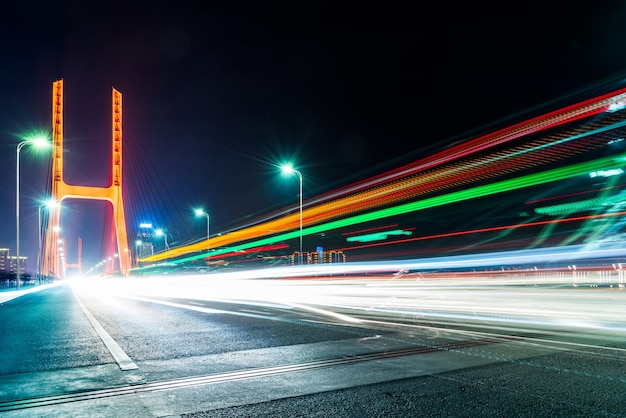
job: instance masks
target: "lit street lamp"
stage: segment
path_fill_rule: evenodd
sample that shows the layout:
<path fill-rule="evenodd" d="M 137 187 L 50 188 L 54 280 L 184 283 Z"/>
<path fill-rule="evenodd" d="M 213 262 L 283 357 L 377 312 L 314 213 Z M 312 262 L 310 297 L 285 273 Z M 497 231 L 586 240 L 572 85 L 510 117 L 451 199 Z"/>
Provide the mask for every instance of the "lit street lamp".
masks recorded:
<path fill-rule="evenodd" d="M 210 221 L 209 214 L 205 211 L 202 209 L 195 209 L 194 213 L 195 211 L 196 216 L 204 216 L 206 217 L 207 225 L 207 235 L 206 233 L 207 239 L 207 254 L 209 251 L 209 247 L 210 229 L 209 225 Z"/>
<path fill-rule="evenodd" d="M 16 288 L 19 289 L 20 277 L 20 223 L 19 221 L 20 197 L 19 193 L 20 189 L 20 152 L 23 147 L 27 145 L 32 145 L 38 148 L 48 147 L 51 143 L 45 138 L 32 138 L 18 143 L 16 150 Z"/>
<path fill-rule="evenodd" d="M 298 175 L 299 179 L 299 224 L 300 234 L 299 239 L 300 249 L 299 253 L 300 263 L 301 265 L 303 263 L 302 240 L 302 217 L 303 199 L 302 201 L 303 195 L 303 178 L 301 173 L 297 170 L 290 164 L 286 164 L 280 167 L 284 175 L 288 175 L 294 173 Z"/>
<path fill-rule="evenodd" d="M 41 275 L 40 267 L 42 254 L 42 245 L 43 235 L 41 215 L 41 211 L 43 208 L 47 208 L 50 210 L 56 207 L 56 201 L 52 200 L 47 200 L 44 204 L 39 206 L 38 211 L 38 248 L 37 263 L 36 278 L 39 282 L 41 279 L 40 275 Z"/>
<path fill-rule="evenodd" d="M 165 249 L 169 251 L 169 247 L 167 239 L 167 234 L 161 229 L 156 229 L 155 232 L 157 236 L 163 236 L 164 238 Z"/>

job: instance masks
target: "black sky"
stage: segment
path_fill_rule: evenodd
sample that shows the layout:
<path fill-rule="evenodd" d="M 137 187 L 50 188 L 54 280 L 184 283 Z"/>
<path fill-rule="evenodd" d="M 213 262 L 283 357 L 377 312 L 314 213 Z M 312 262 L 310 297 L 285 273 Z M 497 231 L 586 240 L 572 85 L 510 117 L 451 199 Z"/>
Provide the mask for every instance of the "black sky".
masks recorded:
<path fill-rule="evenodd" d="M 620 1 L 579 2 L 530 2 L 506 4 L 390 2 L 332 2 L 323 0 L 287 2 L 232 2 L 228 5 L 157 1 L 150 3 L 35 2 L 5 6 L 1 35 L 0 150 L 3 184 L 0 188 L 0 247 L 15 247 L 15 148 L 22 134 L 34 128 L 50 129 L 52 82 L 64 78 L 66 181 L 100 186 L 106 183 L 110 144 L 111 86 L 121 91 L 124 98 L 124 146 L 140 148 L 157 172 L 164 191 L 188 217 L 192 235 L 202 236 L 204 225 L 190 214 L 191 207 L 202 206 L 212 212 L 212 231 L 231 229 L 258 215 L 297 204 L 297 183 L 281 177 L 273 165 L 290 159 L 303 174 L 305 199 L 415 160 L 439 148 L 502 122 L 507 118 L 597 84 L 623 77 L 626 61 L 622 46 L 626 40 L 626 4 Z M 37 204 L 45 192 L 48 167 L 42 158 L 21 152 L 21 254 L 36 259 Z M 76 214 L 75 235 L 95 234 L 93 224 L 81 219 L 99 211 L 87 203 Z M 85 260 L 98 260 L 100 248 L 84 239 Z"/>

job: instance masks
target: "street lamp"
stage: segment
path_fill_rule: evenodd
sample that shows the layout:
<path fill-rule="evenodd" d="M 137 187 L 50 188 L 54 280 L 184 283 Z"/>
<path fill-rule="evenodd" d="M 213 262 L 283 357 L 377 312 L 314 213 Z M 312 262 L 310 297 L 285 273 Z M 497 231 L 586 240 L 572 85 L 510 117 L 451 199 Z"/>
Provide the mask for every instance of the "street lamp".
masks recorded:
<path fill-rule="evenodd" d="M 155 232 L 157 236 L 162 236 L 164 237 L 165 249 L 169 251 L 169 247 L 167 239 L 167 234 L 161 229 L 156 229 Z"/>
<path fill-rule="evenodd" d="M 41 215 L 41 211 L 43 208 L 47 208 L 50 210 L 56 207 L 57 201 L 50 199 L 45 202 L 44 204 L 39 206 L 38 211 L 38 248 L 37 265 L 36 278 L 39 283 L 41 279 L 40 275 L 41 275 L 40 267 L 42 254 L 42 244 L 43 236 Z"/>
<path fill-rule="evenodd" d="M 301 173 L 292 166 L 292 164 L 284 164 L 281 168 L 283 175 L 289 175 L 294 173 L 298 175 L 299 179 L 299 224 L 300 234 L 299 239 L 300 249 L 299 256 L 301 265 L 303 262 L 302 255 L 303 257 L 302 246 L 302 211 L 303 205 L 302 201 L 303 193 L 303 178 Z"/>
<path fill-rule="evenodd" d="M 136 261 L 137 267 L 139 267 L 140 251 L 140 247 L 142 244 L 142 240 L 137 240 L 135 241 L 136 249 Z M 141 254 L 142 256 L 144 255 L 142 254 Z"/>
<path fill-rule="evenodd" d="M 48 147 L 50 143 L 47 138 L 35 137 L 18 143 L 16 150 L 16 289 L 19 289 L 20 277 L 20 231 L 19 212 L 20 206 L 19 202 L 20 198 L 19 196 L 20 184 L 20 152 L 23 147 L 27 145 L 32 145 L 38 148 Z"/>
<path fill-rule="evenodd" d="M 210 229 L 209 225 L 210 221 L 209 214 L 205 211 L 204 210 L 199 208 L 200 209 L 195 209 L 194 213 L 195 211 L 196 216 L 204 216 L 206 217 L 207 225 L 207 235 L 206 233 L 207 239 L 207 254 L 209 251 L 209 247 Z"/>

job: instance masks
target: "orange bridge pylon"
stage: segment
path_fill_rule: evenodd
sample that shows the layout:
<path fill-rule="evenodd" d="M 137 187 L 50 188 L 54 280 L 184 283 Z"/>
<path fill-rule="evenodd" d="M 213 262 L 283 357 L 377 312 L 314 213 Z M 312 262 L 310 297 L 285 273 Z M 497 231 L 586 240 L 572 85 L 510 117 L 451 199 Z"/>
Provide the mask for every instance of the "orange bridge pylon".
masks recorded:
<path fill-rule="evenodd" d="M 120 273 L 125 276 L 130 275 L 131 261 L 131 255 L 129 250 L 122 193 L 122 94 L 113 87 L 112 92 L 112 135 L 111 182 L 108 187 L 102 187 L 75 185 L 67 184 L 63 178 L 63 79 L 53 82 L 52 109 L 52 198 L 57 203 L 56 208 L 49 211 L 49 217 L 48 228 L 46 232 L 42 263 L 42 274 L 52 277 L 62 278 L 66 275 L 59 246 L 60 240 L 60 210 L 62 201 L 67 198 L 102 200 L 111 202 L 113 211 L 113 225 L 116 238 Z M 107 267 L 107 272 L 114 271 L 113 261 Z"/>

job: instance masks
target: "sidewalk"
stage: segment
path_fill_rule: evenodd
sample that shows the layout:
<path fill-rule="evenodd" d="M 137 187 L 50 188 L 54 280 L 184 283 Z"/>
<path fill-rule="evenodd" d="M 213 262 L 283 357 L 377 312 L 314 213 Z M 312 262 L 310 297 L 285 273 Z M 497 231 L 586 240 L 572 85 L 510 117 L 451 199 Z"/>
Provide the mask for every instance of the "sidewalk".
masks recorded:
<path fill-rule="evenodd" d="M 42 290 L 58 285 L 58 283 L 50 283 L 52 284 L 34 285 L 24 285 L 19 287 L 21 288 L 17 291 L 15 287 L 10 288 L 6 288 L 0 289 L 0 303 L 3 303 L 19 297 L 23 295 L 28 293 Z"/>

